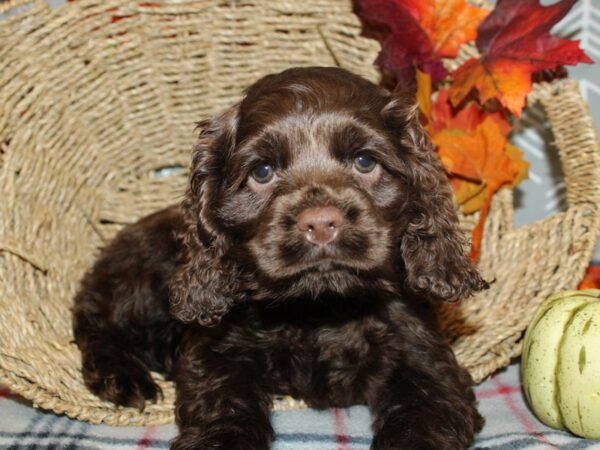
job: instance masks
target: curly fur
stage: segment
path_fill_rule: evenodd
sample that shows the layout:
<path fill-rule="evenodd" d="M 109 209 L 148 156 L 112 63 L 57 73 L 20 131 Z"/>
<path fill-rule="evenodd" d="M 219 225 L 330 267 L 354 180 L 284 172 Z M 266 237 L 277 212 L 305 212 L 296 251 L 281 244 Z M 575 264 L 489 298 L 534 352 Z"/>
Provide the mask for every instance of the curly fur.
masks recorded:
<path fill-rule="evenodd" d="M 463 252 L 464 245 L 446 176 L 419 121 L 411 94 L 389 92 L 357 76 L 338 68 L 296 68 L 263 78 L 249 88 L 243 100 L 223 114 L 200 124 L 201 134 L 193 149 L 188 189 L 183 204 L 155 213 L 123 229 L 83 280 L 74 307 L 74 336 L 82 351 L 84 379 L 93 393 L 121 405 L 143 408 L 146 400 L 155 400 L 160 393 L 148 371 L 163 371 L 177 383 L 176 418 L 181 432 L 171 445 L 175 449 L 267 450 L 274 436 L 269 417 L 272 394 L 286 394 L 301 398 L 314 408 L 367 404 L 373 413 L 374 449 L 467 449 L 481 425 L 469 374 L 460 368 L 437 320 L 436 303 L 466 297 L 488 286 Z M 298 215 L 308 208 L 325 206 L 338 210 L 345 221 L 334 243 L 324 249 L 310 244 L 296 226 Z M 261 161 L 273 165 L 277 179 L 264 185 L 252 181 L 251 170 Z M 353 158 L 363 152 L 378 160 L 377 168 L 367 175 L 353 170 Z"/>

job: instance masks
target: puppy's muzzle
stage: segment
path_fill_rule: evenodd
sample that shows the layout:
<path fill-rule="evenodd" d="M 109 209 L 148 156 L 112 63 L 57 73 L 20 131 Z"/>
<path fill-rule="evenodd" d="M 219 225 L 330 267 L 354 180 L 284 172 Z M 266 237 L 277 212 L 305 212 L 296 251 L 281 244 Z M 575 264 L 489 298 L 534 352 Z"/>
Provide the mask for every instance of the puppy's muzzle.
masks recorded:
<path fill-rule="evenodd" d="M 297 227 L 302 232 L 309 243 L 320 246 L 325 246 L 335 241 L 345 221 L 343 214 L 339 209 L 331 206 L 317 207 L 304 209 L 299 215 L 297 221 Z"/>

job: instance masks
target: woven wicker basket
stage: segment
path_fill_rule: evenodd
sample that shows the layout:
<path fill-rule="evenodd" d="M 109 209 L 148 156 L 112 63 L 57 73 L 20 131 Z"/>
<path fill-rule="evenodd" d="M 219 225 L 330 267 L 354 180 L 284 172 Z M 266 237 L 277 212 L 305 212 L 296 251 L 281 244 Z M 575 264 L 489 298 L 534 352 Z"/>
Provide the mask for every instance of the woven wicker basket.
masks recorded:
<path fill-rule="evenodd" d="M 349 0 L 220 0 L 135 2 L 131 1 L 80 0 L 50 12 L 43 1 L 12 1 L 0 3 L 0 12 L 18 6 L 27 10 L 0 23 L 0 352 L 0 381 L 38 406 L 84 420 L 118 425 L 167 423 L 172 421 L 173 384 L 159 380 L 166 396 L 162 402 L 147 407 L 143 413 L 101 401 L 86 390 L 80 374 L 80 353 L 72 341 L 70 309 L 77 282 L 103 245 L 125 224 L 180 199 L 186 182 L 185 170 L 194 136 L 194 122 L 234 103 L 244 88 L 260 76 L 295 65 L 339 65 L 374 80 L 379 77 L 372 64 L 379 48 L 376 42 L 360 37 L 360 27 Z M 453 345 L 459 359 L 478 382 L 520 353 L 521 336 L 535 307 L 553 291 L 575 288 L 588 262 L 599 231 L 600 157 L 591 119 L 574 81 L 564 81 L 538 86 L 529 97 L 530 104 L 539 100 L 545 107 L 559 151 L 566 182 L 568 206 L 565 211 L 531 225 L 515 228 L 512 224 L 512 191 L 504 189 L 495 199 L 486 227 L 480 266 L 487 277 L 497 279 L 491 290 L 448 311 L 449 328 L 457 337 Z"/>

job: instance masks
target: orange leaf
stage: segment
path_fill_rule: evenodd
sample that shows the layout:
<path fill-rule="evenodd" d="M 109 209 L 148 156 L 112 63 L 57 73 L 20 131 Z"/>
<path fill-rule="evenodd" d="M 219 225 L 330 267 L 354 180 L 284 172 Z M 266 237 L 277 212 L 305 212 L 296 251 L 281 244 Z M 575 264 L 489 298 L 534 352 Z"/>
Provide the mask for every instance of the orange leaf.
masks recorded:
<path fill-rule="evenodd" d="M 496 97 L 508 109 L 519 117 L 525 103 L 526 97 L 531 90 L 532 84 L 531 78 L 532 70 L 530 64 L 523 62 L 512 61 L 508 59 L 488 60 L 481 60 L 471 59 L 453 73 L 454 81 L 450 90 L 450 97 L 453 105 L 458 105 L 469 93 L 475 87 L 479 92 L 481 103 Z"/>
<path fill-rule="evenodd" d="M 464 43 L 475 39 L 478 25 L 489 14 L 486 10 L 472 6 L 464 0 L 431 0 L 429 1 L 417 1 L 413 3 L 419 12 L 419 23 L 430 38 L 433 48 L 433 53 L 438 57 L 452 58 L 457 56 L 458 48 Z"/>
<path fill-rule="evenodd" d="M 579 285 L 578 289 L 600 289 L 600 267 L 591 265 L 586 271 L 584 278 Z"/>
<path fill-rule="evenodd" d="M 483 235 L 483 230 L 491 204 L 493 194 L 488 191 L 487 197 L 483 203 L 481 210 L 480 215 L 478 222 L 472 231 L 472 237 L 470 257 L 472 261 L 476 262 L 479 260 L 481 253 L 481 246 Z"/>
<path fill-rule="evenodd" d="M 476 185 L 485 186 L 485 198 L 477 198 L 477 202 L 481 204 L 481 213 L 479 221 L 473 231 L 472 252 L 471 256 L 476 261 L 479 257 L 484 222 L 487 216 L 492 198 L 498 189 L 504 185 L 514 183 L 525 176 L 528 165 L 523 161 L 521 152 L 515 147 L 507 143 L 508 124 L 500 115 L 488 115 L 472 132 L 468 132 L 456 129 L 444 129 L 432 135 L 432 141 L 438 148 L 439 155 L 446 168 L 451 174 L 465 179 Z M 465 196 L 463 204 L 470 200 L 475 201 L 473 195 L 484 197 L 482 193 L 473 193 L 474 187 L 470 187 L 471 192 L 460 193 Z M 475 208 L 475 204 L 470 202 L 469 209 Z M 470 188 L 467 184 L 463 189 Z"/>
<path fill-rule="evenodd" d="M 501 186 L 511 182 L 519 173 L 519 165 L 508 157 L 504 151 L 507 143 L 506 136 L 502 127 L 495 118 L 489 116 L 471 133 L 453 129 L 444 129 L 433 135 L 432 140 L 438 147 L 440 157 L 450 173 L 475 181 L 485 182 L 492 194 Z"/>
<path fill-rule="evenodd" d="M 591 63 L 592 61 L 579 47 L 579 42 L 551 36 L 550 29 L 565 16 L 577 0 L 561 0 L 549 6 L 542 6 L 538 0 L 498 0 L 492 13 L 482 22 L 477 31 L 476 45 L 481 55 L 480 59 L 471 59 L 466 62 L 453 73 L 454 81 L 450 89 L 450 96 L 453 104 L 457 105 L 474 89 L 478 90 L 482 102 L 495 98 L 518 117 L 524 107 L 526 95 L 530 92 L 532 84 L 531 77 L 536 72 L 547 69 L 552 69 L 565 64 L 572 65 L 582 62 Z"/>
<path fill-rule="evenodd" d="M 430 124 L 431 121 L 431 113 L 432 103 L 431 105 L 432 87 L 431 76 L 417 69 L 416 71 L 417 89 L 417 102 L 419 106 L 420 111 L 427 119 Z"/>
<path fill-rule="evenodd" d="M 470 102 L 465 106 L 454 114 L 448 96 L 448 91 L 444 89 L 440 90 L 435 102 L 431 109 L 431 119 L 432 127 L 431 131 L 434 133 L 446 128 L 458 129 L 467 132 L 471 132 L 484 120 L 485 113 L 476 102 Z"/>

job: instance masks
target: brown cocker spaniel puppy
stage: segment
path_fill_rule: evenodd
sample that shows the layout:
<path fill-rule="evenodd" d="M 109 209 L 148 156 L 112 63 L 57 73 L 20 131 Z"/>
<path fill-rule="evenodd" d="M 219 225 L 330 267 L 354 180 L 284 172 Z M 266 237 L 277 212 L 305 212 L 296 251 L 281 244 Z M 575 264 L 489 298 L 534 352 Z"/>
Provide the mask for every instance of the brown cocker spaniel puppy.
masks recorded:
<path fill-rule="evenodd" d="M 316 409 L 366 403 L 374 416 L 372 449 L 466 449 L 482 425 L 468 373 L 460 367 L 436 320 L 436 303 L 463 298 L 488 286 L 463 252 L 463 241 L 446 176 L 422 128 L 412 96 L 391 93 L 339 68 L 296 68 L 263 78 L 249 88 L 244 99 L 223 114 L 201 124 L 202 131 L 193 151 L 189 185 L 183 205 L 165 209 L 124 228 L 85 277 L 74 307 L 74 333 L 83 354 L 83 374 L 88 387 L 99 396 L 118 404 L 141 408 L 160 394 L 149 371 L 163 371 L 177 384 L 176 417 L 181 432 L 171 445 L 175 449 L 267 450 L 275 436 L 269 420 L 272 394 L 285 394 L 300 398 Z"/>

